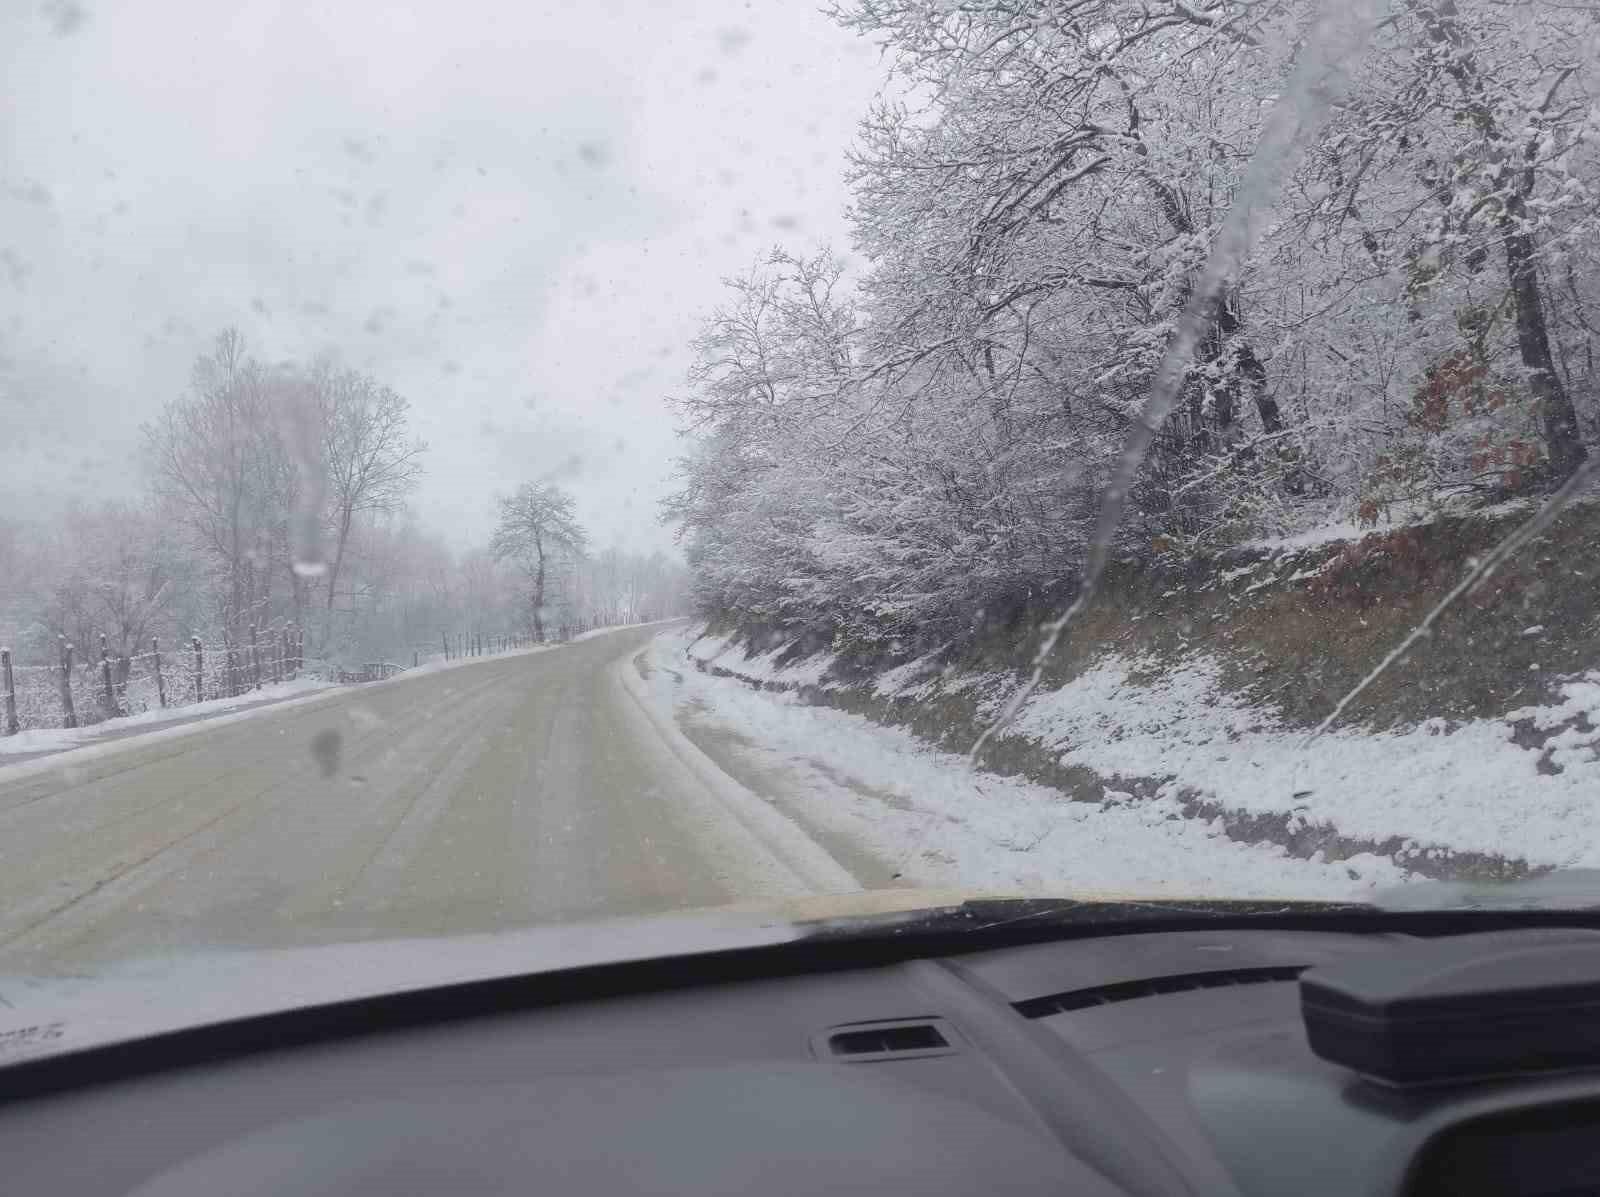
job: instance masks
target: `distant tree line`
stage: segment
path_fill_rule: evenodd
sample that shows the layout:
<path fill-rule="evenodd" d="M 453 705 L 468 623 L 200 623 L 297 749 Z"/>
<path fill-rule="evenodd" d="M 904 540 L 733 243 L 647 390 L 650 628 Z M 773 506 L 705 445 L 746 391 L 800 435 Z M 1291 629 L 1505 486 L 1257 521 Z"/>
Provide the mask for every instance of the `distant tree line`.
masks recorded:
<path fill-rule="evenodd" d="M 776 251 L 736 280 L 697 338 L 688 389 L 675 399 L 692 443 L 667 514 L 682 525 L 701 608 L 876 640 L 949 631 L 1050 588 L 1069 589 L 1091 539 L 1100 499 L 1249 168 L 1265 122 L 1320 35 L 1317 22 L 1341 7 L 1307 0 L 1005 0 L 970 6 L 935 0 L 838 0 L 833 17 L 886 48 L 895 88 L 864 121 L 850 171 L 855 248 L 867 271 L 850 285 L 840 259 Z M 1329 521 L 1379 522 L 1546 489 L 1571 474 L 1590 452 L 1600 415 L 1595 343 L 1600 323 L 1600 60 L 1592 51 L 1600 20 L 1591 7 L 1552 0 L 1379 0 L 1361 50 L 1314 83 L 1331 95 L 1331 118 L 1306 126 L 1286 186 L 1253 199 L 1254 249 L 1211 304 L 1173 412 L 1144 460 L 1117 551 L 1124 555 L 1193 554 Z"/>
<path fill-rule="evenodd" d="M 528 485 L 502 503 L 502 511 L 529 517 L 532 507 L 555 514 L 554 522 L 504 522 L 492 546 L 457 548 L 419 524 L 408 503 L 424 470 L 426 447 L 411 431 L 409 402 L 376 378 L 326 361 L 269 365 L 250 355 L 239 332 L 229 329 L 196 361 L 189 387 L 144 428 L 145 484 L 139 495 L 73 506 L 57 519 L 20 511 L 0 517 L 0 636 L 22 663 L 54 664 L 61 640 L 77 645 L 81 662 L 105 634 L 121 680 L 154 637 L 170 648 L 197 635 L 209 646 L 238 646 L 294 628 L 309 663 L 335 666 L 387 660 L 402 663 L 468 636 L 542 638 L 558 627 L 634 622 L 687 610 L 687 576 L 682 564 L 663 554 L 638 555 L 611 548 L 592 554 L 569 497 L 552 485 Z M 528 584 L 542 570 L 542 586 Z"/>

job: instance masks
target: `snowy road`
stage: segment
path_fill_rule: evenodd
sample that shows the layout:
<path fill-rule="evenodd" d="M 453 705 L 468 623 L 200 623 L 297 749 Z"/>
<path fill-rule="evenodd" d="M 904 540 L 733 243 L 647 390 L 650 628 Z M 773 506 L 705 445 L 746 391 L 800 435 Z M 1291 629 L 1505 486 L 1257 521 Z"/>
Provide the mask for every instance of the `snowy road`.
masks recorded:
<path fill-rule="evenodd" d="M 173 948 L 270 946 L 400 935 L 446 934 L 856 888 L 853 878 L 804 835 L 726 780 L 644 701 L 630 660 L 658 629 L 630 629 L 544 652 L 509 656 L 323 695 L 220 724 L 131 739 L 0 771 L 0 970 L 40 973 Z"/>

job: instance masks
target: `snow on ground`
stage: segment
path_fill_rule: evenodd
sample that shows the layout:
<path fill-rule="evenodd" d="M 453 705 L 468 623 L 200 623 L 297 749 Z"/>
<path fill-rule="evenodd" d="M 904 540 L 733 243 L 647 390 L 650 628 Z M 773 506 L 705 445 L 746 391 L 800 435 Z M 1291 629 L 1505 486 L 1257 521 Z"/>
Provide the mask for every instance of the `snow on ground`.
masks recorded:
<path fill-rule="evenodd" d="M 240 708 L 267 708 L 280 702 L 334 687 L 337 683 L 310 676 L 267 686 L 236 696 L 164 708 L 152 708 L 133 715 L 103 721 L 78 729 L 52 728 L 28 729 L 11 736 L 0 736 L 0 756 L 34 756 L 94 745 L 105 740 L 120 739 L 141 728 L 156 727 L 170 732 L 232 712 L 235 719 L 254 713 Z M 462 668 L 494 660 L 547 652 L 562 646 L 553 642 L 478 656 L 457 657 L 447 660 L 437 654 L 385 681 L 364 683 L 368 687 L 389 685 L 422 675 Z M 573 639 L 587 639 L 623 629 L 621 625 L 613 628 L 599 628 Z"/>
<path fill-rule="evenodd" d="M 548 651 L 561 646 L 554 642 L 550 642 L 476 656 L 457 656 L 447 659 L 437 653 L 425 658 L 419 665 L 406 670 L 383 683 L 367 683 L 372 684 L 384 684 L 400 679 L 461 668 L 494 660 L 534 654 Z"/>
<path fill-rule="evenodd" d="M 269 685 L 235 696 L 163 708 L 152 708 L 130 716 L 111 719 L 75 729 L 55 728 L 28 729 L 11 736 L 0 736 L 0 756 L 27 756 L 64 751 L 123 737 L 142 728 L 175 725 L 162 730 L 174 730 L 234 712 L 234 719 L 254 713 L 249 708 L 269 709 L 280 702 L 332 688 L 339 684 L 310 675 L 291 681 Z M 561 647 L 553 642 L 493 654 L 445 659 L 437 655 L 385 681 L 364 683 L 367 687 L 389 685 L 419 676 L 481 664 L 492 660 L 540 653 Z"/>
<path fill-rule="evenodd" d="M 270 703 L 330 688 L 335 684 L 312 676 L 270 685 L 238 695 L 165 708 L 153 708 L 134 715 L 110 719 L 77 729 L 54 728 L 29 729 L 12 736 L 0 737 L 0 755 L 26 755 L 64 750 L 151 725 L 198 720 L 260 703 Z"/>
<path fill-rule="evenodd" d="M 1300 825 L 1328 826 L 1344 838 L 1382 842 L 1398 836 L 1416 851 L 1481 853 L 1559 867 L 1600 865 L 1600 671 L 1558 679 L 1559 703 L 1518 708 L 1497 718 L 1450 723 L 1438 718 L 1399 732 L 1336 729 L 1311 742 L 1270 707 L 1253 705 L 1224 687 L 1216 659 L 1198 653 L 1179 663 L 1107 655 L 1062 689 L 1041 692 L 1028 702 L 1007 730 L 1054 750 L 1061 765 L 1085 768 L 1102 777 L 1108 796 L 1124 792 L 1120 779 L 1156 779 L 1162 817 L 1191 796 L 1231 811 L 1287 815 Z M 923 660 L 878 678 L 877 692 L 909 696 L 982 687 L 990 711 L 998 711 L 1013 683 L 1003 674 L 941 677 Z M 737 646 L 706 637 L 689 650 L 696 658 L 714 654 L 725 669 L 765 680 L 794 681 L 790 671 L 748 670 Z"/>
<path fill-rule="evenodd" d="M 588 640 L 619 631 L 632 630 L 680 622 L 680 616 L 666 619 L 642 622 L 607 625 L 591 629 L 573 636 L 570 642 L 574 643 Z"/>
<path fill-rule="evenodd" d="M 1585 718 L 1591 730 L 1600 726 L 1600 672 L 1560 682 L 1565 701 L 1552 707 L 1525 707 L 1498 718 L 1449 725 L 1437 718 L 1405 731 L 1373 733 L 1356 729 L 1336 729 L 1307 744 L 1305 730 L 1285 726 L 1273 709 L 1251 705 L 1222 686 L 1216 660 L 1196 654 L 1177 666 L 1108 656 L 1060 690 L 1040 694 L 1026 705 L 1009 730 L 1057 749 L 1061 763 L 1087 767 L 1113 781 L 1118 775 L 1169 778 L 1161 793 L 1175 797 L 1180 789 L 1191 789 L 1231 809 L 1289 813 L 1357 839 L 1407 838 L 1422 846 L 1506 856 L 1557 866 L 1600 865 L 1600 733 L 1575 730 Z M 1552 735 L 1542 747 L 1519 746 L 1515 724 L 1527 721 Z"/>
<path fill-rule="evenodd" d="M 1387 532 L 1410 526 L 1410 523 L 1387 523 L 1381 528 L 1359 524 L 1353 521 L 1343 521 L 1316 526 L 1305 531 L 1278 536 L 1258 538 L 1244 542 L 1241 547 L 1245 549 L 1273 552 L 1293 551 L 1321 546 L 1343 540 L 1355 541 L 1377 532 Z M 1412 523 L 1423 523 L 1420 517 Z"/>
<path fill-rule="evenodd" d="M 1388 533 L 1435 522 L 1444 511 L 1481 519 L 1494 519 L 1521 514 L 1532 514 L 1534 503 L 1524 497 L 1482 507 L 1464 505 L 1458 498 L 1453 502 L 1448 496 L 1438 496 L 1431 500 L 1419 500 L 1391 505 L 1378 525 L 1332 518 L 1327 510 L 1318 514 L 1300 531 L 1246 541 L 1240 548 L 1273 552 L 1291 552 L 1325 545 L 1340 541 L 1357 541 L 1377 533 Z M 1589 495 L 1579 501 L 1593 501 Z"/>
<path fill-rule="evenodd" d="M 794 647 L 794 641 L 786 642 L 771 650 L 752 656 L 747 655 L 726 636 L 703 636 L 687 649 L 695 659 L 708 664 L 717 664 L 720 657 L 731 653 L 731 666 L 743 677 L 759 681 L 777 681 L 789 686 L 817 685 L 835 658 L 830 654 L 814 654 L 802 659 L 791 666 L 780 666 L 777 660 Z"/>
<path fill-rule="evenodd" d="M 893 866 L 904 884 L 1054 892 L 1067 890 L 1191 896 L 1350 897 L 1403 880 L 1404 872 L 1384 857 L 1364 856 L 1334 863 L 1294 859 L 1276 845 L 1241 845 L 1226 838 L 1218 823 L 1184 817 L 1175 796 L 1123 806 L 1112 793 L 1105 805 L 1068 801 L 1056 790 L 975 770 L 964 757 L 936 750 L 902 729 L 882 727 L 854 714 L 804 704 L 791 692 L 758 691 L 734 679 L 713 676 L 692 668 L 685 655 L 714 657 L 720 649 L 689 630 L 658 635 L 647 652 L 649 693 L 692 733 L 718 735 L 766 776 L 781 777 L 781 792 L 767 795 L 810 830 L 849 841 Z M 743 658 L 723 645 L 726 663 L 744 672 Z"/>

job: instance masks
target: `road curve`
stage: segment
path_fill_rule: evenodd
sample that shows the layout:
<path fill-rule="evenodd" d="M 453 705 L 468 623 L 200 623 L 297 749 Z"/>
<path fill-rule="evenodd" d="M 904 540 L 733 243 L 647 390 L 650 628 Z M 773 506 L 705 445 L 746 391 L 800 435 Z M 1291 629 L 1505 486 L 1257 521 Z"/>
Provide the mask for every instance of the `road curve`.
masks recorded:
<path fill-rule="evenodd" d="M 622 674 L 654 629 L 631 629 L 540 652 L 510 655 L 324 695 L 173 735 L 136 738 L 0 773 L 0 972 L 41 975 L 112 959 L 178 950 L 280 946 L 370 938 L 450 934 L 793 896 L 841 884 L 840 872 L 802 863 L 816 847 L 772 835 L 771 811 L 738 812 L 657 716 L 647 712 Z"/>

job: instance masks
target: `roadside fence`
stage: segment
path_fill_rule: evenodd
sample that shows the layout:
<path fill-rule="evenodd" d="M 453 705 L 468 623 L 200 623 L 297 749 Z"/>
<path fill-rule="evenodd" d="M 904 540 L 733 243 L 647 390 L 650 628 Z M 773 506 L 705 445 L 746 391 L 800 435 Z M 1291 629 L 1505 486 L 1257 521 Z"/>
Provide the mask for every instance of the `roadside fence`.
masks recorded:
<path fill-rule="evenodd" d="M 103 634 L 91 649 L 83 651 L 63 638 L 58 639 L 55 663 L 22 665 L 14 661 L 10 649 L 0 649 L 0 734 L 11 735 L 30 729 L 87 727 L 113 718 L 232 697 L 322 671 L 305 665 L 303 630 L 291 624 L 253 628 L 237 643 L 189 637 L 186 641 L 166 646 L 153 637 L 146 652 L 113 655 Z"/>
<path fill-rule="evenodd" d="M 377 661 L 350 668 L 305 659 L 305 631 L 289 623 L 250 628 L 238 643 L 196 636 L 167 645 L 152 637 L 147 651 L 125 655 L 112 655 L 103 633 L 94 646 L 82 650 L 60 637 L 54 663 L 25 665 L 15 662 L 10 649 L 0 649 L 0 736 L 33 729 L 88 727 L 109 719 L 236 697 L 303 677 L 316 677 L 342 684 L 365 683 L 394 677 L 407 669 L 403 663 Z M 541 643 L 536 637 L 521 633 L 443 632 L 436 643 L 413 648 L 411 666 L 519 651 Z M 565 643 L 593 629 L 592 621 L 577 620 L 549 625 L 544 643 Z"/>
<path fill-rule="evenodd" d="M 413 651 L 413 666 L 440 660 L 448 661 L 485 656 L 532 647 L 542 642 L 532 634 L 463 632 L 442 632 L 439 641 L 425 649 L 418 648 Z M 543 643 L 565 643 L 594 627 L 591 621 L 577 620 L 548 626 Z"/>

